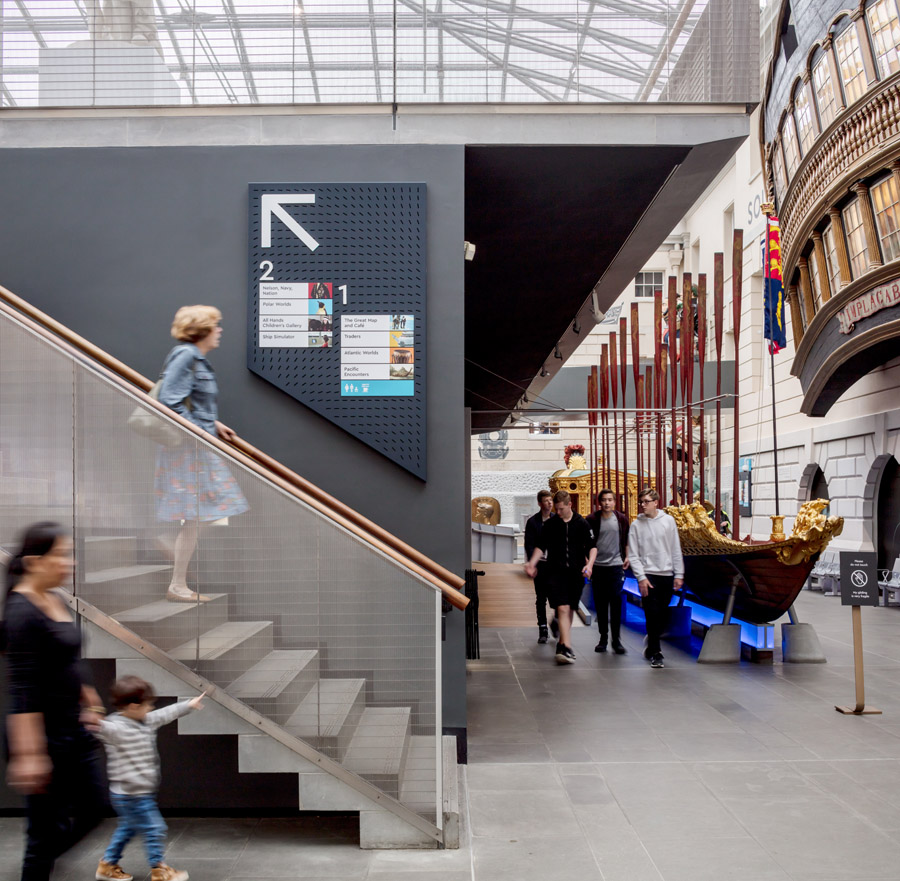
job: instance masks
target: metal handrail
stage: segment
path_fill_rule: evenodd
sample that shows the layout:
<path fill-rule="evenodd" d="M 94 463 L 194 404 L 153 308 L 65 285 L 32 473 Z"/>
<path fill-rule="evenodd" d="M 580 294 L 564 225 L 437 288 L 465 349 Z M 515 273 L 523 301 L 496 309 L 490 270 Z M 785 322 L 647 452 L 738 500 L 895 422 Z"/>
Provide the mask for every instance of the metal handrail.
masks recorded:
<path fill-rule="evenodd" d="M 318 751 L 277 724 L 230 695 L 223 689 L 188 668 L 151 643 L 136 634 L 92 604 L 64 590 L 60 590 L 63 599 L 74 612 L 112 636 L 185 683 L 186 687 L 207 693 L 206 699 L 215 702 L 329 774 L 337 778 L 376 804 L 384 808 L 439 842 L 443 840 L 442 830 L 400 802 L 383 792 L 374 785 Z"/>
<path fill-rule="evenodd" d="M 82 359 L 85 355 L 98 364 L 106 376 L 119 385 L 127 382 L 136 388 L 127 389 L 144 405 L 153 408 L 252 470 L 388 556 L 394 561 L 440 590 L 449 603 L 463 611 L 470 601 L 459 589 L 465 585 L 464 580 L 279 462 L 240 438 L 228 443 L 211 435 L 146 394 L 155 383 L 0 285 L 0 310 L 28 326 L 31 330 L 61 346 L 76 358 Z"/>

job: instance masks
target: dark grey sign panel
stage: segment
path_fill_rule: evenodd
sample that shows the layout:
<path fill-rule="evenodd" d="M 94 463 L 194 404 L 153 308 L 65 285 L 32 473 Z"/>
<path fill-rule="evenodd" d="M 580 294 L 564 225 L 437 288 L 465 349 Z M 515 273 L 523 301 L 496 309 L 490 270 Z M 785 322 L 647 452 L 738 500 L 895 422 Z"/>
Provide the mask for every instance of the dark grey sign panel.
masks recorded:
<path fill-rule="evenodd" d="M 878 583 L 877 554 L 870 552 L 840 552 L 840 576 L 842 605 L 877 605 L 879 594 Z"/>
<path fill-rule="evenodd" d="M 425 323 L 426 271 L 425 236 L 425 183 L 256 183 L 249 186 L 248 368 L 423 480 L 426 476 Z"/>

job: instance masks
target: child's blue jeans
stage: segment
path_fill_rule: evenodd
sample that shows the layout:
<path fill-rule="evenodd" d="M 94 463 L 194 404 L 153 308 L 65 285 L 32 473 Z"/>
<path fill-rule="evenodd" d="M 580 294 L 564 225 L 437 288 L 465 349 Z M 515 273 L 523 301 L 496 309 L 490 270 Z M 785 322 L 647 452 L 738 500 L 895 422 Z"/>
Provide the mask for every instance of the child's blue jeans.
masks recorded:
<path fill-rule="evenodd" d="M 157 807 L 155 794 L 126 795 L 110 792 L 111 803 L 119 818 L 119 822 L 103 858 L 106 863 L 118 864 L 129 841 L 138 834 L 143 837 L 149 865 L 154 867 L 164 863 L 164 848 L 167 826 Z"/>

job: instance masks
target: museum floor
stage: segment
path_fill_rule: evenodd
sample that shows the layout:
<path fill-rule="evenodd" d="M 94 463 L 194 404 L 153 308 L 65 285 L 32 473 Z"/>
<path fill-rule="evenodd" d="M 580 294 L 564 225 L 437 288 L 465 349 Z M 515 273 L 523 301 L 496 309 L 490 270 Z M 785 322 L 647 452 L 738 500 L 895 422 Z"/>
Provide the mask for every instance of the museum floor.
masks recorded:
<path fill-rule="evenodd" d="M 464 846 L 457 852 L 363 852 L 355 845 L 356 820 L 171 819 L 170 863 L 189 870 L 193 881 L 255 881 L 259 879 L 377 879 L 401 881 L 719 881 L 873 881 L 900 877 L 900 841 L 897 834 L 900 794 L 900 608 L 864 608 L 867 702 L 885 711 L 883 716 L 845 717 L 833 711 L 834 704 L 854 701 L 850 611 L 837 598 L 804 593 L 798 603 L 801 619 L 815 624 L 829 661 L 826 665 L 705 667 L 695 664 L 696 645 L 664 647 L 667 668 L 653 671 L 640 658 L 641 632 L 625 628 L 626 657 L 594 654 L 596 631 L 578 627 L 573 635 L 578 664 L 560 669 L 552 664 L 553 645 L 537 646 L 535 627 L 482 630 L 482 660 L 471 663 L 468 683 L 470 751 L 463 778 L 469 792 Z M 110 824 L 60 863 L 54 881 L 90 879 Z M 21 820 L 0 819 L 0 881 L 16 880 L 21 849 Z M 123 864 L 139 878 L 140 854 L 133 844 Z"/>

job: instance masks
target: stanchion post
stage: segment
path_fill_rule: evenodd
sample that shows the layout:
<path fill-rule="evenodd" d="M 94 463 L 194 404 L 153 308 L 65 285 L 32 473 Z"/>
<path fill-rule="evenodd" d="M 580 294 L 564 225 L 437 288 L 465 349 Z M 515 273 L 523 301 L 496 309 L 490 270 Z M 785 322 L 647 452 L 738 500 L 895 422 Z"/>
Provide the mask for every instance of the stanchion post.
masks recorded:
<path fill-rule="evenodd" d="M 842 605 L 852 605 L 852 618 L 854 653 L 856 703 L 854 707 L 836 705 L 835 709 L 842 714 L 853 715 L 867 715 L 882 714 L 881 710 L 866 706 L 865 699 L 861 605 L 877 605 L 878 599 L 877 564 L 877 554 L 866 552 L 841 552 L 840 559 L 841 593 Z"/>

